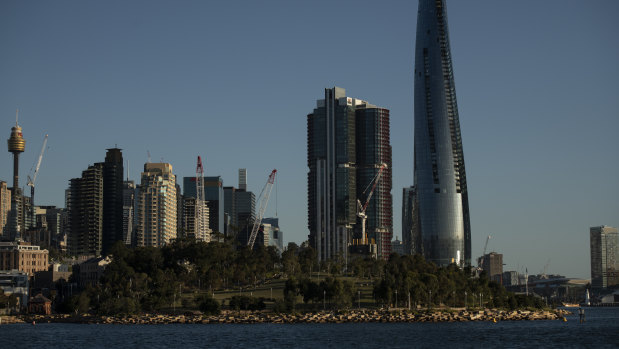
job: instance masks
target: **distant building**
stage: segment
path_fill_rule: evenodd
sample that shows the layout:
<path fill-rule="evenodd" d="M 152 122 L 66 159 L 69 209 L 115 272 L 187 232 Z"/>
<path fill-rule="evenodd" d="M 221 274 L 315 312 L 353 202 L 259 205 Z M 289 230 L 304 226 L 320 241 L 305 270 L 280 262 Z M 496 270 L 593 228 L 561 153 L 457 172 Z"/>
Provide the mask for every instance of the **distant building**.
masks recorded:
<path fill-rule="evenodd" d="M 225 233 L 224 205 L 224 201 L 223 178 L 220 176 L 204 176 L 204 182 L 205 198 L 209 211 L 209 227 L 213 233 Z M 196 177 L 183 177 L 183 195 L 186 197 L 192 197 L 196 198 Z"/>
<path fill-rule="evenodd" d="M 403 242 L 398 239 L 398 237 L 396 237 L 396 239 L 391 242 L 391 252 L 400 255 L 405 255 L 406 253 L 406 247 Z"/>
<path fill-rule="evenodd" d="M 51 300 L 45 297 L 41 294 L 36 295 L 38 296 L 31 297 L 28 305 L 28 313 L 33 314 L 51 315 Z"/>
<path fill-rule="evenodd" d="M 102 164 L 98 163 L 89 167 L 83 171 L 81 178 L 74 178 L 70 180 L 69 192 L 67 196 L 67 208 L 69 212 L 69 218 L 68 223 L 69 227 L 68 242 L 69 253 L 72 255 L 100 255 L 102 250 L 103 230 L 103 171 Z"/>
<path fill-rule="evenodd" d="M 242 168 L 238 170 L 238 183 L 239 189 L 247 191 L 247 170 L 246 168 Z"/>
<path fill-rule="evenodd" d="M 402 233 L 404 249 L 405 254 L 409 254 L 413 255 L 418 254 L 422 254 L 421 243 L 421 238 L 418 227 L 418 213 L 416 203 L 416 191 L 414 186 L 412 186 L 403 188 L 402 211 Z"/>
<path fill-rule="evenodd" d="M 346 96 L 346 90 L 335 87 L 324 91 L 324 99 L 318 100 L 313 112 L 307 116 L 308 214 L 309 243 L 317 252 L 319 262 L 338 257 L 347 258 L 351 241 L 361 241 L 361 229 L 357 226 L 357 200 L 365 201 L 368 194 L 363 192 L 381 168 L 382 163 L 388 164 L 366 210 L 367 217 L 366 230 L 370 244 L 376 245 L 379 258 L 387 258 L 390 252 L 392 235 L 391 154 L 389 127 L 389 110 L 372 105 L 365 101 Z"/>
<path fill-rule="evenodd" d="M 593 288 L 605 288 L 617 285 L 619 284 L 619 266 L 618 262 L 619 252 L 619 238 L 618 229 L 610 226 L 599 226 L 590 228 L 590 244 L 591 266 L 591 284 Z"/>
<path fill-rule="evenodd" d="M 0 242 L 0 270 L 18 270 L 26 273 L 30 276 L 33 276 L 35 272 L 48 270 L 48 250 L 42 249 L 38 246 L 30 245 L 29 243 L 21 242 Z"/>
<path fill-rule="evenodd" d="M 202 218 L 203 222 L 203 226 L 207 226 L 207 231 L 203 232 L 196 233 L 196 198 L 192 197 L 184 197 L 183 200 L 183 219 L 182 219 L 185 236 L 193 238 L 198 241 L 209 242 L 211 241 L 211 231 L 208 227 L 209 217 L 209 211 L 208 206 L 206 201 L 202 202 L 203 208 L 203 214 Z"/>
<path fill-rule="evenodd" d="M 135 242 L 135 226 L 136 214 L 135 216 L 137 188 L 134 181 L 127 180 L 123 182 L 123 240 L 126 246 L 133 246 Z"/>
<path fill-rule="evenodd" d="M 495 252 L 490 253 L 483 256 L 482 269 L 486 271 L 487 275 L 490 280 L 495 281 L 501 283 L 501 280 L 503 272 L 503 255 Z"/>
<path fill-rule="evenodd" d="M 29 289 L 29 277 L 28 273 L 16 270 L 0 270 L 0 288 L 5 294 L 10 295 L 14 295 L 18 296 L 19 302 L 17 308 L 26 307 L 28 303 Z"/>
<path fill-rule="evenodd" d="M 515 286 L 519 285 L 519 275 L 517 271 L 504 271 L 502 275 L 502 281 L 504 286 Z"/>
<path fill-rule="evenodd" d="M 105 270 L 107 266 L 113 260 L 109 257 L 100 257 L 92 258 L 80 264 L 79 265 L 79 285 L 82 289 L 88 286 L 93 286 L 97 285 Z"/>
<path fill-rule="evenodd" d="M 0 236 L 8 235 L 8 226 L 7 225 L 8 221 L 9 213 L 11 209 L 11 190 L 7 187 L 7 183 L 3 181 L 0 181 Z M 5 232 L 5 226 L 7 229 Z"/>
<path fill-rule="evenodd" d="M 141 181 L 138 192 L 137 199 L 137 216 L 136 237 L 138 246 L 146 246 L 161 247 L 169 243 L 177 237 L 177 206 L 176 177 L 172 171 L 172 165 L 167 163 L 145 163 L 144 170 L 141 175 Z"/>
<path fill-rule="evenodd" d="M 279 223 L 279 218 L 263 218 L 263 224 L 270 224 L 271 228 L 269 238 L 269 246 L 275 246 L 278 250 L 280 254 L 284 251 L 283 233 L 280 228 Z"/>
<path fill-rule="evenodd" d="M 235 199 L 235 195 L 237 190 L 235 187 L 230 186 L 223 188 L 224 192 L 224 216 L 228 217 L 228 221 L 224 225 L 224 235 L 227 237 L 236 236 L 239 229 L 237 219 Z"/>
<path fill-rule="evenodd" d="M 241 245 L 247 245 L 256 217 L 255 206 L 255 196 L 253 192 L 243 191 L 239 189 L 235 193 L 235 209 L 237 217 L 236 219 L 238 227 L 237 239 Z"/>
<path fill-rule="evenodd" d="M 103 185 L 102 240 L 102 254 L 105 255 L 109 254 L 112 247 L 117 241 L 123 241 L 124 232 L 123 229 L 123 198 L 124 189 L 123 172 L 124 174 L 123 159 L 121 149 L 117 148 L 107 149 L 105 160 L 102 164 Z"/>

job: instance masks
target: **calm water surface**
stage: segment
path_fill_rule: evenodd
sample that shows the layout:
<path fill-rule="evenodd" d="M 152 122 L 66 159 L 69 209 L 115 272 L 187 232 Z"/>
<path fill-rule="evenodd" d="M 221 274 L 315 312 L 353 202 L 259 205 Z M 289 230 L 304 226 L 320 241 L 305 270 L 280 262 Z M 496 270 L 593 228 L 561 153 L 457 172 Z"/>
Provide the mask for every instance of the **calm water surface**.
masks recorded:
<path fill-rule="evenodd" d="M 568 321 L 537 321 L 445 323 L 409 323 L 389 324 L 379 323 L 357 324 L 258 324 L 247 325 L 233 324 L 211 325 L 92 325 L 72 324 L 0 325 L 0 348 L 179 348 L 234 348 L 238 347 L 259 348 L 402 348 L 421 347 L 472 348 L 504 347 L 527 348 L 553 347 L 558 348 L 584 347 L 591 348 L 619 348 L 619 308 L 586 308 L 587 323 L 579 324 L 577 315 L 567 316 Z"/>

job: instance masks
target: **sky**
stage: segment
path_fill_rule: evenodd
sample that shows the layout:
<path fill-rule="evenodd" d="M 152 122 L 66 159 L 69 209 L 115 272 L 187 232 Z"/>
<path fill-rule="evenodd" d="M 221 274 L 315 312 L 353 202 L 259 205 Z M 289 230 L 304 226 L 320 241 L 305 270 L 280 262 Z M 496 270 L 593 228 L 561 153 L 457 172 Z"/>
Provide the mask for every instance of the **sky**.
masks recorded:
<path fill-rule="evenodd" d="M 306 116 L 324 96 L 324 88 L 345 87 L 348 95 L 390 109 L 393 160 L 394 236 L 401 238 L 402 187 L 413 185 L 413 78 L 417 1 L 392 0 L 380 1 L 28 1 L 6 0 L 0 2 L 0 132 L 8 140 L 17 107 L 27 149 L 20 157 L 20 186 L 38 157 L 45 133 L 50 135 L 36 185 L 36 204 L 64 206 L 64 193 L 69 181 L 93 163 L 103 161 L 106 148 L 119 146 L 129 164 L 129 178 L 137 181 L 149 151 L 152 161 L 171 162 L 178 177 L 195 175 L 196 156 L 205 158 L 206 176 L 222 175 L 226 186 L 238 186 L 237 170 L 247 167 L 249 189 L 258 194 L 274 167 L 279 173 L 266 216 L 278 216 L 285 240 L 299 243 L 307 239 Z M 474 258 L 482 254 L 487 235 L 491 235 L 487 250 L 504 254 L 505 270 L 557 273 L 571 277 L 590 278 L 589 227 L 601 225 L 619 226 L 619 158 L 617 154 L 619 123 L 619 20 L 619 2 L 612 0 L 520 0 L 447 1 L 449 31 L 468 183 Z M 0 151 L 0 179 L 12 183 L 12 154 Z"/>

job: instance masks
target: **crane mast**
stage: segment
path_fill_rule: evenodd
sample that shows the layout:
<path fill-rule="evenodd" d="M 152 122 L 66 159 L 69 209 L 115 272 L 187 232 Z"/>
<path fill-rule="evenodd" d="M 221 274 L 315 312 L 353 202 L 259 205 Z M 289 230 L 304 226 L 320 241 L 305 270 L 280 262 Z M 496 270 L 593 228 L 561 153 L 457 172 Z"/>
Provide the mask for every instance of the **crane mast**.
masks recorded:
<path fill-rule="evenodd" d="M 388 167 L 386 163 L 382 163 L 380 166 L 380 169 L 377 174 L 368 185 L 368 186 L 364 192 L 368 189 L 370 185 L 373 185 L 363 206 L 358 198 L 357 202 L 357 216 L 361 218 L 362 235 L 361 238 L 362 244 L 368 244 L 366 233 L 366 221 L 367 219 L 366 210 L 384 170 L 384 169 Z"/>
<path fill-rule="evenodd" d="M 45 150 L 48 138 L 48 137 L 47 133 L 44 138 L 44 139 L 41 151 L 36 164 L 33 176 L 32 175 L 32 179 L 29 174 L 27 177 L 27 186 L 31 186 L 31 205 L 32 215 L 34 218 L 35 211 L 34 204 L 35 184 L 38 174 L 42 160 Z"/>
<path fill-rule="evenodd" d="M 259 207 L 258 215 L 255 220 L 250 236 L 248 240 L 248 247 L 252 250 L 257 236 L 257 234 L 259 229 L 265 212 L 267 207 L 268 202 L 275 178 L 277 171 L 278 170 L 274 169 L 269 176 L 267 181 L 260 194 L 259 201 L 260 202 Z"/>
<path fill-rule="evenodd" d="M 196 178 L 196 197 L 194 213 L 194 232 L 196 240 L 205 241 L 209 241 L 208 237 L 207 224 L 204 210 L 205 202 L 204 179 L 204 170 L 201 158 L 200 156 L 197 157 Z"/>

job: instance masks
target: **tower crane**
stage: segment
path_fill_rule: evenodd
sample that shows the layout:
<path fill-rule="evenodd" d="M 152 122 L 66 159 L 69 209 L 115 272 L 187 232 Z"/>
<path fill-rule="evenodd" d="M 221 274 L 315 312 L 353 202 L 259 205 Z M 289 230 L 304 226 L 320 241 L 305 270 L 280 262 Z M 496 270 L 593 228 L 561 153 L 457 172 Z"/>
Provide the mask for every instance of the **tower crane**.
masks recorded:
<path fill-rule="evenodd" d="M 259 196 L 259 210 L 249 237 L 247 246 L 251 249 L 253 249 L 254 245 L 257 235 L 259 229 L 266 209 L 275 178 L 277 171 L 276 169 L 273 169 Z"/>
<path fill-rule="evenodd" d="M 481 267 L 482 262 L 485 257 L 489 240 L 493 237 L 489 235 L 488 235 L 486 240 L 483 252 L 481 257 L 479 258 L 478 259 L 478 267 L 482 268 Z"/>
<path fill-rule="evenodd" d="M 361 238 L 362 244 L 367 244 L 366 229 L 366 221 L 367 219 L 366 210 L 377 185 L 381 177 L 383 172 L 388 166 L 386 163 L 382 163 L 378 172 L 374 178 L 370 182 L 366 188 L 363 193 L 365 193 L 370 186 L 373 185 L 363 206 L 359 198 L 357 201 L 357 216 L 361 219 L 361 223 L 362 231 Z"/>
<path fill-rule="evenodd" d="M 31 204 L 32 216 L 34 217 L 35 208 L 34 207 L 34 202 L 35 184 L 38 174 L 47 143 L 48 135 L 46 134 L 44 138 L 44 139 L 41 151 L 36 164 L 33 176 L 32 175 L 32 179 L 29 174 L 27 177 L 27 186 L 31 186 Z"/>
<path fill-rule="evenodd" d="M 208 232 L 205 217 L 204 206 L 205 202 L 204 179 L 204 170 L 201 158 L 200 156 L 197 157 L 196 178 L 196 197 L 194 215 L 194 229 L 195 239 L 203 241 L 208 241 L 207 236 Z"/>

